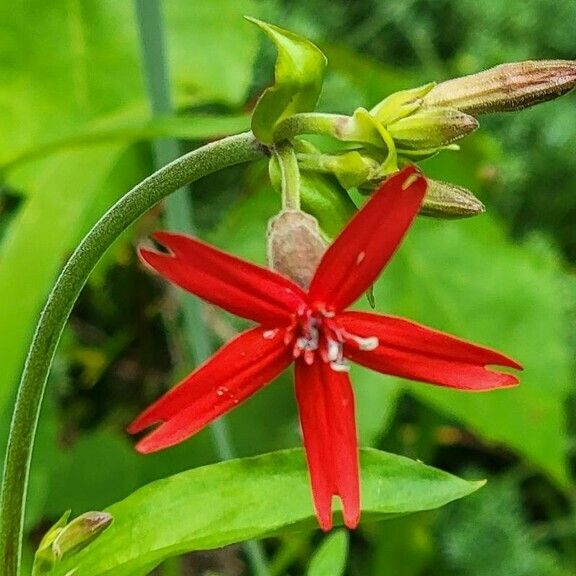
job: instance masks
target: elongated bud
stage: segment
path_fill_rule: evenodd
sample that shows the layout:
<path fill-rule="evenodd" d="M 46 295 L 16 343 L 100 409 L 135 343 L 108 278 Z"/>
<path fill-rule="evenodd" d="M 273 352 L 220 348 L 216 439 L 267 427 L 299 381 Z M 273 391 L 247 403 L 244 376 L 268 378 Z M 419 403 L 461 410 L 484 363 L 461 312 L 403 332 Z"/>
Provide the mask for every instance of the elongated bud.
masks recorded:
<path fill-rule="evenodd" d="M 452 219 L 470 217 L 481 213 L 485 211 L 484 205 L 467 189 L 454 184 L 430 179 L 426 178 L 428 185 L 426 195 L 420 210 L 420 214 L 433 217 L 447 219 Z"/>
<path fill-rule="evenodd" d="M 397 145 L 414 149 L 424 149 L 441 147 L 451 143 L 469 134 L 479 126 L 475 118 L 454 108 L 440 107 L 422 109 L 413 114 L 387 126 L 388 131 Z"/>
<path fill-rule="evenodd" d="M 423 97 L 424 106 L 430 107 L 449 106 L 474 115 L 485 113 L 519 110 L 542 102 L 554 99 L 573 89 L 576 85 L 576 61 L 564 60 L 542 60 L 503 64 L 479 73 L 453 79 L 439 84 Z"/>
<path fill-rule="evenodd" d="M 326 243 L 322 238 L 317 220 L 312 216 L 303 212 L 295 210 L 284 210 L 268 222 L 268 259 L 270 268 L 291 279 L 303 289 L 307 289 L 326 248 Z"/>

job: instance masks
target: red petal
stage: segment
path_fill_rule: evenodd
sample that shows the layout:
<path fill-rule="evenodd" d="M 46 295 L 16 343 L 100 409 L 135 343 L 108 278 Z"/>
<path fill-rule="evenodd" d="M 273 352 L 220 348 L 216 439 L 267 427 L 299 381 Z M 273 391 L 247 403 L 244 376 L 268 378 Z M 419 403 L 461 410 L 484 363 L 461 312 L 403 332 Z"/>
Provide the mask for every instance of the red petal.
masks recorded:
<path fill-rule="evenodd" d="M 144 411 L 128 428 L 129 433 L 136 433 L 159 421 L 163 423 L 138 443 L 137 448 L 140 452 L 148 453 L 174 445 L 193 435 L 213 420 L 227 412 L 246 399 L 275 377 L 291 363 L 292 359 L 291 351 L 284 345 L 282 331 L 267 331 L 259 327 L 243 333 L 227 344 L 189 376 Z"/>
<path fill-rule="evenodd" d="M 306 295 L 298 286 L 289 280 L 269 270 L 244 261 L 214 248 L 191 237 L 164 232 L 156 232 L 153 237 L 173 253 L 167 254 L 141 249 L 139 254 L 143 260 L 163 276 L 186 290 L 235 314 L 268 325 L 287 323 L 292 314 L 304 305 Z"/>
<path fill-rule="evenodd" d="M 518 369 L 522 368 L 516 361 L 494 350 L 465 341 L 401 318 L 358 312 L 347 312 L 338 315 L 337 321 L 348 333 L 363 338 L 374 337 L 378 338 L 378 347 L 372 350 L 361 350 L 358 343 L 352 338 L 348 337 L 344 349 L 345 356 L 356 362 L 379 372 L 434 384 L 467 390 L 486 390 L 494 388 L 518 385 L 518 379 L 513 375 L 487 369 L 487 365 L 499 365 Z"/>
<path fill-rule="evenodd" d="M 392 256 L 420 208 L 426 189 L 426 180 L 412 167 L 408 167 L 384 182 L 373 196 L 353 218 L 325 253 L 311 282 L 309 293 L 311 301 L 318 302 L 336 310 L 343 309 L 353 302 L 370 287 L 386 264 Z"/>
<path fill-rule="evenodd" d="M 317 360 L 310 366 L 301 360 L 295 362 L 295 387 L 306 452 L 315 507 L 320 527 L 324 530 L 329 530 L 332 526 L 332 498 L 335 494 L 341 498 L 345 525 L 354 529 L 359 522 L 360 510 L 358 456 L 353 392 L 347 373 L 333 371 L 329 365 Z"/>

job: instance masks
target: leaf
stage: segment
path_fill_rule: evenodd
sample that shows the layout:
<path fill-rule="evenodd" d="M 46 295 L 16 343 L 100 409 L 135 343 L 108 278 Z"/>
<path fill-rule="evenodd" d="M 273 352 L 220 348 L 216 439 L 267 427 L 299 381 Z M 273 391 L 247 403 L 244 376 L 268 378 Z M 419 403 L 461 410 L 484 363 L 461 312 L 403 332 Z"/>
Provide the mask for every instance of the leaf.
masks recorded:
<path fill-rule="evenodd" d="M 296 34 L 273 25 L 251 18 L 247 19 L 258 26 L 267 34 L 277 47 L 278 53 L 275 69 L 275 84 L 266 89 L 260 97 L 254 110 L 252 120 L 252 130 L 257 138 L 265 144 L 273 144 L 274 127 L 282 120 L 294 114 L 314 110 L 321 92 L 325 68 L 327 63 L 325 56 L 316 46 L 306 39 Z"/>
<path fill-rule="evenodd" d="M 312 558 L 307 574 L 307 576 L 343 576 L 346 566 L 348 551 L 348 533 L 343 530 L 338 530 L 325 538 L 321 545 Z"/>
<path fill-rule="evenodd" d="M 196 102 L 218 102 L 237 107 L 243 103 L 252 82 L 252 67 L 257 55 L 259 40 L 257 32 L 254 28 L 245 24 L 242 17 L 246 14 L 259 14 L 259 3 L 254 0 L 209 0 L 202 2 L 191 2 L 187 0 L 175 0 L 163 3 L 167 27 L 168 53 L 172 70 L 172 77 L 178 104 L 186 103 L 192 100 Z"/>
<path fill-rule="evenodd" d="M 252 458 L 230 461 L 192 470 L 149 484 L 106 510 L 114 517 L 113 523 L 99 538 L 77 554 L 62 561 L 53 572 L 53 576 L 63 576 L 75 568 L 78 574 L 94 576 L 140 574 L 169 557 L 193 550 L 214 548 L 249 539 L 266 537 L 285 531 L 312 528 L 315 524 L 303 451 L 298 449 L 278 452 Z M 379 520 L 423 510 L 436 508 L 473 492 L 481 486 L 482 482 L 469 482 L 403 457 L 368 449 L 361 452 L 362 484 L 364 519 Z"/>
<path fill-rule="evenodd" d="M 570 351 L 567 344 L 564 306 L 560 295 L 562 276 L 553 253 L 528 245 L 516 246 L 507 239 L 488 215 L 467 221 L 435 223 L 421 219 L 412 228 L 392 264 L 384 273 L 376 291 L 377 301 L 385 303 L 386 312 L 393 312 L 484 345 L 496 348 L 517 359 L 526 368 L 519 374 L 521 385 L 517 388 L 480 394 L 465 393 L 419 384 L 409 386 L 412 393 L 435 408 L 465 424 L 485 440 L 504 444 L 543 469 L 560 484 L 567 484 L 566 458 L 568 445 L 564 407 L 570 383 Z"/>
<path fill-rule="evenodd" d="M 103 143 L 125 143 L 162 138 L 175 138 L 191 140 L 215 139 L 220 136 L 242 132 L 249 128 L 249 117 L 245 115 L 197 115 L 131 120 L 121 118 L 99 118 L 97 122 L 82 126 L 80 130 L 76 128 L 69 133 L 14 152 L 0 167 L 1 172 L 9 172 L 22 163 L 66 150 L 89 147 Z M 144 115 L 136 112 L 129 114 L 131 118 Z"/>

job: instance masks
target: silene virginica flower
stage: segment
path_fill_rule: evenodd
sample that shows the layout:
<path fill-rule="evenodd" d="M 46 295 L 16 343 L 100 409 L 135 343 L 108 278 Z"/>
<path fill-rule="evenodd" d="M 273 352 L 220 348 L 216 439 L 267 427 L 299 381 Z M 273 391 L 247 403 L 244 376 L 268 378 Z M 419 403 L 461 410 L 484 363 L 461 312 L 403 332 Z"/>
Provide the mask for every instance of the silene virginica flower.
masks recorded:
<path fill-rule="evenodd" d="M 128 428 L 134 434 L 152 425 L 161 423 L 136 445 L 141 453 L 153 452 L 181 442 L 255 393 L 294 363 L 295 389 L 316 514 L 321 528 L 328 531 L 332 525 L 332 498 L 337 495 L 342 501 L 344 522 L 350 528 L 356 527 L 360 514 L 358 454 L 354 399 L 348 372 L 349 360 L 382 373 L 463 390 L 478 391 L 517 385 L 516 376 L 489 367 L 496 365 L 518 369 L 522 367 L 508 356 L 398 317 L 345 310 L 371 286 L 396 249 L 419 210 L 426 191 L 426 180 L 411 166 L 385 181 L 324 254 L 306 292 L 285 276 L 237 258 L 187 236 L 159 231 L 153 236 L 169 253 L 140 249 L 140 257 L 159 274 L 188 291 L 239 316 L 258 322 L 258 326 L 243 332 L 142 413 Z"/>

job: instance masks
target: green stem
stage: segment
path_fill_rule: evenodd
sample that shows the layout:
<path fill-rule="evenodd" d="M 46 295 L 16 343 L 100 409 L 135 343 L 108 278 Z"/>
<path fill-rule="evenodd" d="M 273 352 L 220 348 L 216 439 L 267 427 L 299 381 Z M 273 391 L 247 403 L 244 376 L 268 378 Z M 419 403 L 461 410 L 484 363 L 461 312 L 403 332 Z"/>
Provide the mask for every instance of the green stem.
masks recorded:
<path fill-rule="evenodd" d="M 105 214 L 85 237 L 70 258 L 56 282 L 43 309 L 26 361 L 18 392 L 11 425 L 5 461 L 0 508 L 0 565 L 3 576 L 19 576 L 25 501 L 33 444 L 47 378 L 57 344 L 72 308 L 91 272 L 109 246 L 133 222 L 162 199 L 185 184 L 226 167 L 260 158 L 265 152 L 251 133 L 242 133 L 207 145 L 179 158 L 147 178 L 124 196 Z"/>
<path fill-rule="evenodd" d="M 286 140 L 290 140 L 296 136 L 304 134 L 317 134 L 326 135 L 338 138 L 342 128 L 348 124 L 350 117 L 343 115 L 323 113 L 301 113 L 288 117 L 277 125 L 274 132 L 274 141 L 279 142 Z"/>
<path fill-rule="evenodd" d="M 145 73 L 153 114 L 160 116 L 173 114 L 173 106 L 170 95 L 168 67 L 165 54 L 164 21 L 159 0 L 134 0 L 137 15 Z M 187 355 L 194 364 L 198 365 L 209 357 L 212 351 L 209 336 L 202 318 L 200 301 L 192 295 L 184 294 L 179 297 L 184 324 L 184 339 Z M 195 229 L 193 208 L 189 192 L 185 187 L 170 195 L 165 204 L 165 219 L 168 227 L 172 230 L 180 230 L 195 234 Z M 235 457 L 234 448 L 226 419 L 222 417 L 211 424 L 210 429 L 218 458 L 223 461 Z M 264 549 L 258 541 L 244 543 L 243 547 L 255 576 L 269 576 Z M 156 165 L 161 166 L 178 156 L 180 147 L 176 139 L 154 141 L 153 146 Z"/>
<path fill-rule="evenodd" d="M 280 143 L 273 149 L 273 153 L 280 169 L 281 183 L 282 208 L 286 210 L 300 210 L 300 172 L 296 154 L 293 147 L 290 143 Z"/>

